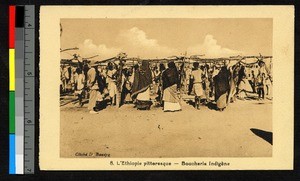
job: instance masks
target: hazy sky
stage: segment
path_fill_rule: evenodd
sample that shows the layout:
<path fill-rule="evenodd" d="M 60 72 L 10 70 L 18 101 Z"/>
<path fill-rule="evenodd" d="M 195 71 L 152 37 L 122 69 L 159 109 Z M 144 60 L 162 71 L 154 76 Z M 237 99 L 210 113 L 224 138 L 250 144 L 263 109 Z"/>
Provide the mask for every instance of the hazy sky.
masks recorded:
<path fill-rule="evenodd" d="M 78 47 L 79 50 L 66 53 L 61 53 L 62 58 L 71 58 L 69 54 L 78 53 L 83 57 L 91 56 L 98 54 L 98 59 L 103 59 L 115 56 L 120 52 L 126 52 L 129 57 L 153 58 L 158 57 L 166 57 L 174 55 L 178 55 L 187 52 L 187 55 L 203 54 L 207 57 L 223 57 L 235 55 L 257 55 L 260 53 L 264 55 L 272 55 L 272 19 L 62 19 L 61 23 L 63 31 L 61 38 L 61 49 L 74 47 Z"/>

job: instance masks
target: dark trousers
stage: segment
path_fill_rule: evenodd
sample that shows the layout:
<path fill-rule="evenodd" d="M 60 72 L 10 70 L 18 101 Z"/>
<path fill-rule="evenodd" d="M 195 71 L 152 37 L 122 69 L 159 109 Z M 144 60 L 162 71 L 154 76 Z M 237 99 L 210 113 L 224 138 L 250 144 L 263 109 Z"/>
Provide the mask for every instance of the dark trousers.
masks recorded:
<path fill-rule="evenodd" d="M 190 79 L 189 84 L 188 91 L 188 95 L 190 95 L 192 91 L 193 87 L 193 83 L 194 81 L 193 80 L 195 79 Z"/>
<path fill-rule="evenodd" d="M 251 87 L 253 91 L 253 93 L 256 93 L 255 83 L 251 80 L 249 80 Z"/>
<path fill-rule="evenodd" d="M 263 98 L 264 100 L 264 94 L 265 96 L 264 90 L 265 89 L 260 87 L 256 90 L 258 91 L 258 96 L 259 98 Z"/>

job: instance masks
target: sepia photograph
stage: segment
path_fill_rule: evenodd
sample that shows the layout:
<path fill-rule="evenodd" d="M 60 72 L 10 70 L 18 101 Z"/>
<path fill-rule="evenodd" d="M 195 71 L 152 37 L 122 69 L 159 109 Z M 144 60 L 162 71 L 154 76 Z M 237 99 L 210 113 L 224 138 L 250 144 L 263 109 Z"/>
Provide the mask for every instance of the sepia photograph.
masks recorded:
<path fill-rule="evenodd" d="M 290 6 L 41 6 L 40 13 L 40 143 L 39 153 L 41 170 L 260 170 L 293 169 L 293 125 L 294 25 L 294 8 Z"/>
<path fill-rule="evenodd" d="M 59 88 L 60 94 L 60 157 L 149 157 L 153 158 L 174 157 L 272 157 L 272 86 L 273 82 L 272 67 L 273 58 L 272 53 L 273 20 L 269 18 L 254 19 L 233 19 L 87 19 L 60 19 L 60 79 L 61 83 Z"/>

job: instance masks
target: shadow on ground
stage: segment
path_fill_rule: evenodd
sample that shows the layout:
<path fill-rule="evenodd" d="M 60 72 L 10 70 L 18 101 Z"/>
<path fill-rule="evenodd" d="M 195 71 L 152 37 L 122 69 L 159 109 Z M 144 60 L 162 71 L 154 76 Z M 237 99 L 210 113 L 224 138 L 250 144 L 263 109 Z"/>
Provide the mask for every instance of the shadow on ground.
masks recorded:
<path fill-rule="evenodd" d="M 263 139 L 268 142 L 272 145 L 273 145 L 273 136 L 272 132 L 269 132 L 261 130 L 254 128 L 249 129 L 257 136 Z"/>
<path fill-rule="evenodd" d="M 216 103 L 210 102 L 208 104 L 207 102 L 207 107 L 211 110 L 216 110 L 217 112 L 218 109 Z"/>
<path fill-rule="evenodd" d="M 195 102 L 192 100 L 187 100 L 186 102 L 187 104 L 193 106 L 191 107 L 195 107 Z"/>

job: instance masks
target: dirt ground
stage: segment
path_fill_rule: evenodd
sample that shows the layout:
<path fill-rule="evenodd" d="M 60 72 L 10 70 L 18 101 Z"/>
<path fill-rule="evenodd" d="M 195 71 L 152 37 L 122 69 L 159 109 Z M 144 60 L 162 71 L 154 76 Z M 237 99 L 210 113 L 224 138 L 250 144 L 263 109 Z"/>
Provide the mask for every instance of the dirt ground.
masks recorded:
<path fill-rule="evenodd" d="M 272 156 L 272 145 L 269 143 L 272 138 L 272 101 L 268 100 L 263 101 L 251 100 L 243 101 L 239 100 L 231 104 L 222 112 L 216 111 L 204 106 L 199 110 L 194 109 L 190 104 L 182 102 L 182 112 L 163 112 L 161 107 L 151 107 L 151 110 L 147 111 L 136 110 L 131 103 L 118 108 L 110 106 L 96 114 L 90 114 L 87 109 L 87 104 L 81 108 L 77 108 L 72 102 L 61 107 L 61 132 L 60 139 L 61 157 L 94 157 L 98 156 L 103 157 L 109 155 L 111 157 L 172 157 L 268 157 Z"/>

